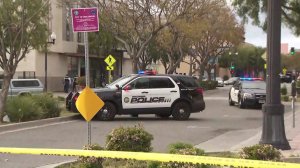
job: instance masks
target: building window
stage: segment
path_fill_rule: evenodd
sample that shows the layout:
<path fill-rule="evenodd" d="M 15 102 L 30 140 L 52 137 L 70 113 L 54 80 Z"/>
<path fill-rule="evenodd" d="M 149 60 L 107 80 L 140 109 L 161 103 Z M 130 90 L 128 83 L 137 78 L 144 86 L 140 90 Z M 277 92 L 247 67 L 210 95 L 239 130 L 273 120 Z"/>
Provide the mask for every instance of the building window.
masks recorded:
<path fill-rule="evenodd" d="M 71 8 L 72 8 L 70 4 L 66 4 L 63 8 L 63 17 L 61 18 L 65 18 L 63 20 L 62 26 L 63 24 L 63 40 L 66 41 L 73 41 L 73 32 L 72 25 Z"/>

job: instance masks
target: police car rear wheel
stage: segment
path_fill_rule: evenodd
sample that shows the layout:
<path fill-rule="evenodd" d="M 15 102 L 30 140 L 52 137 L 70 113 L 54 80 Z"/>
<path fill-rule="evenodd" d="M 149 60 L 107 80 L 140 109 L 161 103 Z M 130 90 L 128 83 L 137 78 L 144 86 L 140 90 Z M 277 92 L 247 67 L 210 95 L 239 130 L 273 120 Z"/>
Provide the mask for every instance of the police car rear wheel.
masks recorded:
<path fill-rule="evenodd" d="M 184 102 L 179 102 L 175 104 L 172 109 L 172 115 L 175 120 L 187 120 L 189 118 L 190 114 L 190 108 L 188 103 Z"/>
<path fill-rule="evenodd" d="M 105 102 L 105 103 L 104 107 L 97 113 L 98 120 L 99 119 L 103 121 L 108 121 L 113 120 L 116 114 L 116 108 L 114 104 L 109 102 Z"/>

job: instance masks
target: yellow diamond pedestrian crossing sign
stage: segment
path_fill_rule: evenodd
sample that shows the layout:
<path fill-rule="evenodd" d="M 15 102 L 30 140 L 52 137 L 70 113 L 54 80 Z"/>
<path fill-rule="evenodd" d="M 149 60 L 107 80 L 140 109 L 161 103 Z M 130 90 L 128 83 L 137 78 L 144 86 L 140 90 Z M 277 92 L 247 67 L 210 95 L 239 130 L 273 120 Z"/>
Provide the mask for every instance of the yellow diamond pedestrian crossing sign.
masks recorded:
<path fill-rule="evenodd" d="M 111 66 L 112 65 L 116 62 L 116 60 L 112 55 L 108 55 L 110 56 L 107 56 L 105 60 L 103 61 L 105 61 L 107 65 Z"/>
<path fill-rule="evenodd" d="M 89 122 L 104 105 L 104 102 L 97 96 L 93 90 L 88 87 L 86 87 L 81 93 L 76 102 L 76 106 L 78 110 L 85 119 L 85 120 Z"/>
<path fill-rule="evenodd" d="M 114 66 L 108 66 L 107 65 L 106 70 L 110 71 L 114 70 Z"/>

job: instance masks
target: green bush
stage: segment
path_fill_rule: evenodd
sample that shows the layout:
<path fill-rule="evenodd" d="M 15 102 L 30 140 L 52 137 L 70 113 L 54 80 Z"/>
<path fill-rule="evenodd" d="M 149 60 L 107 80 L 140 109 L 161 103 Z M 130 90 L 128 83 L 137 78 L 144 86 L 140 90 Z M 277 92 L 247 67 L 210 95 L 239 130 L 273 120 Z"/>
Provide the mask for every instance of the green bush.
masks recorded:
<path fill-rule="evenodd" d="M 281 89 L 280 92 L 281 90 L 281 95 L 287 95 L 287 88 L 285 84 L 281 87 Z"/>
<path fill-rule="evenodd" d="M 36 103 L 36 104 L 42 108 L 42 114 L 41 118 L 51 118 L 60 116 L 60 114 L 61 110 L 59 106 L 59 102 L 54 98 L 53 99 L 53 95 L 49 94 L 39 94 L 41 95 L 36 95 L 32 96 L 32 98 Z"/>
<path fill-rule="evenodd" d="M 289 101 L 289 96 L 287 95 L 282 95 L 281 98 L 282 101 L 287 102 Z"/>
<path fill-rule="evenodd" d="M 229 79 L 230 78 L 226 75 L 223 76 L 223 81 L 225 81 Z"/>
<path fill-rule="evenodd" d="M 42 108 L 36 104 L 36 103 L 32 98 L 31 96 L 18 96 L 9 98 L 8 99 L 6 106 L 6 113 L 8 116 L 11 122 L 21 122 L 35 120 L 40 118 L 42 114 Z"/>
<path fill-rule="evenodd" d="M 205 90 L 211 90 L 216 89 L 216 88 L 218 84 L 218 82 L 216 81 L 202 81 L 199 83 L 201 87 Z"/>
<path fill-rule="evenodd" d="M 260 144 L 256 145 L 248 147 L 244 147 L 240 153 L 239 153 L 241 158 L 246 159 L 259 160 L 276 161 L 280 161 L 282 156 L 279 150 L 278 150 L 271 145 L 265 144 Z"/>
<path fill-rule="evenodd" d="M 205 154 L 204 150 L 196 148 L 192 145 L 191 144 L 183 143 L 179 142 L 179 143 L 170 144 L 168 148 L 169 148 L 168 152 L 172 154 L 192 155 L 201 156 L 205 155 Z M 209 166 L 204 165 L 200 165 L 188 163 L 177 163 L 171 162 L 169 163 L 163 163 L 162 166 L 163 167 L 169 168 L 178 167 L 198 168 L 208 168 Z"/>
<path fill-rule="evenodd" d="M 102 164 L 104 159 L 103 158 L 91 157 L 86 157 L 80 156 L 82 157 L 79 157 L 77 161 L 79 162 L 80 166 L 87 168 L 102 168 Z M 82 148 L 85 150 L 103 150 L 103 148 L 97 144 L 93 144 L 91 145 L 86 145 Z"/>
<path fill-rule="evenodd" d="M 128 128 L 122 127 L 111 130 L 113 131 L 107 136 L 106 141 L 106 149 L 108 150 L 123 151 L 135 151 L 148 152 L 152 151 L 151 142 L 153 140 L 153 136 L 149 133 L 145 131 L 143 127 L 141 125 L 137 125 L 133 127 L 126 127 Z"/>

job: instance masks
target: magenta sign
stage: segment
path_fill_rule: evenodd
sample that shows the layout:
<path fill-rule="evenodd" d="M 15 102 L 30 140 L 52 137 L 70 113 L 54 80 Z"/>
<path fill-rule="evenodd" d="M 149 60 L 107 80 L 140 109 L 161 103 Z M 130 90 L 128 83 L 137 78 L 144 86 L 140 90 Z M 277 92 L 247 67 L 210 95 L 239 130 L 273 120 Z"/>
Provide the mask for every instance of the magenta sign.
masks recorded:
<path fill-rule="evenodd" d="M 94 7 L 92 8 L 73 8 L 71 9 L 72 17 L 72 21 L 73 31 L 76 32 L 92 32 L 99 31 L 98 16 L 98 9 Z"/>

